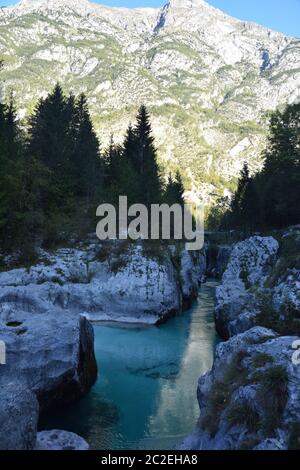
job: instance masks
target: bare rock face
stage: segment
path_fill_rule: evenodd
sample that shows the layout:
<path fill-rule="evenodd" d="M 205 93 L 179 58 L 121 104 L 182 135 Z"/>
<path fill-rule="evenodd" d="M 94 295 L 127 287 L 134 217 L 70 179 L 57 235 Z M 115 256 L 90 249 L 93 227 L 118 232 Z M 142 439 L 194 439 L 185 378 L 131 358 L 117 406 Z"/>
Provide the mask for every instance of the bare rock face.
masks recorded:
<path fill-rule="evenodd" d="M 51 408 L 67 405 L 73 401 L 82 397 L 88 392 L 96 379 L 97 369 L 94 353 L 92 327 L 86 318 L 54 309 L 47 310 L 36 298 L 11 290 L 1 297 L 0 310 L 0 338 L 4 342 L 6 350 L 6 364 L 0 365 L 0 449 L 33 449 L 36 444 L 36 436 L 39 413 Z M 53 448 L 65 447 L 73 445 L 83 448 L 83 443 L 78 436 L 77 442 L 73 437 L 62 434 L 57 441 L 53 440 Z M 51 436 L 48 443 L 50 448 Z M 39 444 L 44 441 L 41 437 Z"/>
<path fill-rule="evenodd" d="M 206 256 L 204 251 L 195 252 L 183 250 L 181 253 L 180 262 L 180 279 L 181 289 L 182 295 L 183 307 L 190 307 L 192 303 L 198 296 L 200 285 L 204 278 L 206 269 Z"/>
<path fill-rule="evenodd" d="M 6 365 L 1 367 L 1 374 L 2 380 L 12 380 L 17 379 L 25 385 L 23 386 L 35 393 L 39 401 L 41 410 L 54 406 L 61 406 L 84 396 L 89 390 L 96 378 L 97 370 L 93 347 L 93 331 L 91 326 L 85 318 L 73 316 L 68 313 L 55 310 L 49 312 L 34 310 L 34 303 L 31 304 L 31 310 L 16 310 L 16 302 L 10 307 L 8 298 L 5 304 L 2 299 L 0 319 L 0 337 L 6 343 L 7 357 Z"/>
<path fill-rule="evenodd" d="M 46 313 L 53 310 L 58 311 L 53 317 L 59 317 L 64 312 L 69 312 L 75 316 L 82 315 L 93 321 L 109 320 L 127 322 L 154 324 L 180 312 L 184 306 L 194 300 L 197 295 L 204 268 L 205 259 L 202 254 L 196 255 L 184 251 L 174 256 L 167 251 L 158 254 L 152 253 L 144 253 L 141 246 L 123 246 L 120 242 L 114 246 L 96 243 L 80 249 L 62 249 L 51 255 L 44 253 L 45 261 L 27 269 L 14 269 L 0 274 L 0 309 L 9 316 L 13 308 Z"/>
<path fill-rule="evenodd" d="M 0 375 L 0 420 L 1 424 L 0 435 L 0 450 L 32 450 L 35 446 L 39 408 L 38 402 L 34 394 L 22 384 L 17 381 L 8 380 L 10 381 L 3 380 L 3 376 Z M 4 366 L 0 366 L 0 374 L 1 374 Z"/>
<path fill-rule="evenodd" d="M 36 441 L 35 450 L 56 450 L 54 451 L 61 450 L 89 450 L 89 446 L 87 442 L 82 438 L 74 433 L 61 430 L 53 430 L 49 431 L 44 431 L 38 432 Z"/>
<path fill-rule="evenodd" d="M 278 234 L 278 241 L 271 237 L 253 237 L 238 243 L 234 247 L 226 270 L 223 275 L 221 285 L 217 288 L 215 317 L 217 329 L 222 338 L 227 339 L 231 336 L 242 332 L 256 325 L 260 325 L 275 329 L 282 334 L 300 334 L 300 266 L 299 262 L 300 242 L 300 227 L 292 227 L 283 234 Z"/>
<path fill-rule="evenodd" d="M 234 336 L 228 341 L 217 346 L 214 364 L 211 371 L 199 379 L 198 388 L 198 400 L 201 411 L 199 425 L 193 434 L 186 439 L 180 447 L 182 449 L 216 450 L 237 450 L 241 449 L 274 450 L 292 448 L 296 445 L 299 438 L 300 392 L 300 367 L 292 362 L 294 350 L 293 345 L 300 337 L 290 336 L 279 336 L 270 330 L 258 326 L 242 334 Z"/>
<path fill-rule="evenodd" d="M 227 339 L 233 335 L 247 330 L 256 324 L 256 315 L 259 309 L 257 295 L 257 291 L 262 288 L 274 265 L 279 247 L 278 241 L 271 237 L 264 237 L 254 236 L 244 241 L 237 243 L 232 250 L 227 268 L 223 275 L 221 284 L 216 291 L 216 304 L 215 317 L 217 330 L 222 338 Z"/>
<path fill-rule="evenodd" d="M 181 444 L 180 449 L 219 450 L 238 450 L 242 449 L 269 450 L 299 449 L 300 423 L 300 380 L 299 351 L 295 351 L 300 343 L 300 267 L 299 263 L 300 243 L 300 227 L 296 226 L 289 229 L 284 234 L 278 233 L 276 238 L 255 236 L 234 245 L 221 285 L 217 288 L 216 323 L 218 331 L 225 341 L 217 346 L 212 370 L 199 379 L 197 396 L 200 408 L 200 418 L 196 431 Z"/>

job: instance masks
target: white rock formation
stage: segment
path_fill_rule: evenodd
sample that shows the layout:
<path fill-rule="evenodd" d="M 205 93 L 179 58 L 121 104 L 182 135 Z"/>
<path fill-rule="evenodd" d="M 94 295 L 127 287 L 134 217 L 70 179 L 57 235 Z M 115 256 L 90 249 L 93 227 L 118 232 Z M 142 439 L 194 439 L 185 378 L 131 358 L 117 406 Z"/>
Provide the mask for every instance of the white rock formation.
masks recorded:
<path fill-rule="evenodd" d="M 105 320 L 124 322 L 156 323 L 173 314 L 179 313 L 182 308 L 182 289 L 184 301 L 195 298 L 204 269 L 204 258 L 196 262 L 190 253 L 182 254 L 182 283 L 178 283 L 176 270 L 167 251 L 162 260 L 145 256 L 141 247 L 123 248 L 120 253 L 118 246 L 107 250 L 107 245 L 93 244 L 84 249 L 60 249 L 53 255 L 46 255 L 46 262 L 33 266 L 28 269 L 14 269 L 0 274 L 0 308 L 9 318 L 10 312 L 21 305 L 34 312 L 66 311 L 83 315 L 94 321 Z"/>
<path fill-rule="evenodd" d="M 2 368 L 6 366 L 0 366 L 0 420 L 1 424 L 0 435 L 0 450 L 32 450 L 35 445 L 39 412 L 39 407 L 38 402 L 34 394 L 22 384 L 7 377 L 3 378 L 2 373 Z"/>
<path fill-rule="evenodd" d="M 44 450 L 48 451 L 51 450 L 64 450 L 89 450 L 89 446 L 87 442 L 82 438 L 74 433 L 61 430 L 51 430 L 49 431 L 44 431 L 38 432 L 36 441 L 35 450 Z"/>
<path fill-rule="evenodd" d="M 255 295 L 252 289 L 262 287 L 273 266 L 279 246 L 278 242 L 271 237 L 263 237 L 255 236 L 234 245 L 227 268 L 223 275 L 221 284 L 216 290 L 216 325 L 220 335 L 226 338 L 232 335 L 246 330 L 255 324 L 255 315 L 257 312 L 257 304 Z"/>

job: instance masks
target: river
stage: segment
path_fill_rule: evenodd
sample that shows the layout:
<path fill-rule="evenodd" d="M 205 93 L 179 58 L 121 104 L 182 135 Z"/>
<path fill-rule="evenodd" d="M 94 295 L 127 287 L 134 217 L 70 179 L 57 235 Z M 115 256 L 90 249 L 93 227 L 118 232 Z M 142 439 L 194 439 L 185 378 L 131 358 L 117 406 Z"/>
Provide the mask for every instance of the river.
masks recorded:
<path fill-rule="evenodd" d="M 145 449 L 166 450 L 171 449 L 193 431 L 199 416 L 199 410 L 196 394 L 198 377 L 209 370 L 212 364 L 215 345 L 218 341 L 214 326 L 213 313 L 216 282 L 209 281 L 201 287 L 199 297 L 190 310 L 158 327 L 128 326 L 116 324 L 106 324 L 94 325 L 95 335 L 95 351 L 99 369 L 98 380 L 88 395 L 79 402 L 62 411 L 43 417 L 40 423 L 41 429 L 63 429 L 72 431 L 84 437 L 89 443 L 92 449 Z"/>

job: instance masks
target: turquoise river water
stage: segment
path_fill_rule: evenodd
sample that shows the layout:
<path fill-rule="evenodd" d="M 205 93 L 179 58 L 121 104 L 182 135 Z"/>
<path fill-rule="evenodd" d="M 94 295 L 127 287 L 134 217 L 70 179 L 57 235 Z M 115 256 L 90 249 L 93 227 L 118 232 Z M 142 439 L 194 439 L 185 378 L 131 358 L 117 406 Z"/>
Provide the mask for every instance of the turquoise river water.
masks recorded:
<path fill-rule="evenodd" d="M 83 436 L 89 443 L 92 449 L 145 449 L 165 450 L 172 449 L 194 430 L 199 414 L 196 392 L 198 377 L 209 370 L 212 364 L 214 349 L 218 339 L 215 331 L 213 317 L 215 282 L 209 281 L 201 287 L 199 298 L 190 310 L 158 327 L 127 326 L 116 324 L 106 324 L 94 325 L 95 335 L 95 350 L 99 369 L 98 379 L 91 391 L 84 399 L 64 410 L 43 418 L 40 424 L 42 429 L 65 429 Z"/>

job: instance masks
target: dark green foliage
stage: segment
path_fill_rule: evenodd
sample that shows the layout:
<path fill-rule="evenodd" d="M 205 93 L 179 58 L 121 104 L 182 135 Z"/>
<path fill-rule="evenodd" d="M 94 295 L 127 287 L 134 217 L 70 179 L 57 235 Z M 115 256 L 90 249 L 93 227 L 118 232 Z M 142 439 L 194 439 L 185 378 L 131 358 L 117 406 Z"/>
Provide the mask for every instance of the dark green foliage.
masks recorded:
<path fill-rule="evenodd" d="M 252 361 L 253 366 L 256 368 L 260 368 L 265 366 L 266 364 L 274 362 L 273 361 L 273 357 L 270 355 L 266 353 L 257 353 L 254 357 Z"/>
<path fill-rule="evenodd" d="M 242 362 L 246 355 L 245 351 L 239 351 L 233 358 L 231 364 L 228 365 L 223 375 L 222 381 L 216 381 L 213 385 L 210 393 L 206 411 L 204 415 L 200 418 L 200 422 L 203 428 L 213 436 L 216 432 L 218 428 L 220 417 L 223 412 L 230 402 L 233 392 L 246 383 L 247 379 L 247 370 L 243 367 Z"/>
<path fill-rule="evenodd" d="M 167 204 L 171 205 L 175 203 L 178 204 L 183 205 L 183 195 L 185 190 L 184 187 L 181 176 L 179 171 L 177 171 L 174 178 L 170 175 L 169 176 L 168 181 L 165 192 L 165 200 Z"/>
<path fill-rule="evenodd" d="M 52 93 L 45 100 L 40 100 L 30 121 L 29 132 L 28 154 L 33 156 L 49 169 L 48 183 L 40 195 L 40 203 L 48 221 L 49 238 L 51 239 L 59 224 L 64 221 L 65 229 L 69 231 L 69 217 L 73 220 L 79 206 L 80 215 L 88 212 L 91 208 L 95 209 L 95 197 L 99 196 L 102 183 L 102 171 L 99 150 L 99 143 L 94 131 L 91 121 L 85 96 L 81 94 L 77 99 L 72 95 L 65 97 L 60 86 L 56 85 Z"/>
<path fill-rule="evenodd" d="M 11 95 L 8 105 L 0 104 L 0 248 L 6 252 L 10 252 L 17 247 L 20 257 L 34 258 L 32 245 L 35 229 L 41 214 L 38 208 L 36 195 L 33 191 L 33 187 L 39 186 L 41 180 L 42 168 L 31 158 L 26 159 L 25 150 L 25 138 L 16 120 L 16 114 L 12 96 Z"/>
<path fill-rule="evenodd" d="M 258 413 L 247 403 L 238 403 L 231 406 L 226 417 L 227 420 L 230 425 L 245 425 L 250 432 L 257 432 L 260 426 L 260 418 Z"/>
<path fill-rule="evenodd" d="M 269 368 L 258 376 L 259 382 L 262 386 L 261 397 L 264 407 L 264 418 L 262 422 L 262 427 L 266 435 L 270 435 L 280 424 L 281 419 L 288 397 L 288 375 L 287 371 L 283 366 L 277 365 Z"/>
<path fill-rule="evenodd" d="M 157 161 L 157 154 L 152 133 L 149 115 L 145 106 L 142 104 L 137 115 L 137 123 L 134 131 L 135 149 L 136 150 L 129 155 L 138 177 L 140 188 L 139 200 L 137 202 L 144 204 L 148 207 L 152 204 L 161 202 L 162 190 Z"/>
<path fill-rule="evenodd" d="M 275 330 L 277 332 L 282 335 L 300 335 L 300 311 L 287 302 L 282 306 L 282 311 L 279 313 L 273 309 L 272 304 L 268 297 L 260 299 L 260 310 L 256 317 L 256 321 L 257 325 L 262 326 L 266 328 Z"/>
<path fill-rule="evenodd" d="M 67 239 L 75 232 L 80 233 L 94 227 L 94 213 L 102 190 L 102 168 L 99 152 L 99 144 L 92 126 L 85 97 L 76 98 L 72 95 L 65 97 L 60 86 L 56 85 L 53 91 L 46 99 L 40 100 L 29 122 L 28 133 L 21 129 L 16 118 L 16 113 L 12 96 L 7 104 L 0 104 L 0 249 L 6 252 L 15 252 L 17 265 L 35 261 L 35 246 L 42 242 L 47 248 Z"/>
<path fill-rule="evenodd" d="M 102 159 L 99 150 L 99 142 L 92 125 L 86 98 L 82 93 L 78 98 L 72 94 L 66 96 L 58 83 L 52 92 L 44 99 L 40 99 L 28 123 L 27 131 L 22 130 L 16 118 L 16 113 L 12 96 L 7 104 L 0 103 L 0 248 L 3 253 L 12 252 L 16 255 L 16 263 L 27 264 L 34 261 L 36 245 L 50 248 L 67 243 L 71 239 L 81 239 L 96 226 L 96 208 L 102 201 L 117 203 L 120 195 L 128 196 L 128 204 L 138 203 L 147 205 L 168 201 L 171 205 L 176 202 L 182 204 L 183 186 L 179 173 L 174 179 L 170 179 L 165 192 L 162 187 L 149 115 L 145 106 L 141 106 L 137 115 L 135 127 L 129 126 L 122 146 L 115 145 L 113 139 Z"/>
<path fill-rule="evenodd" d="M 237 227 L 245 232 L 251 232 L 255 228 L 258 208 L 259 207 L 257 194 L 254 179 L 250 177 L 249 171 L 247 163 L 245 163 L 238 182 L 238 187 L 232 201 L 230 211 L 225 222 L 230 225 Z"/>
<path fill-rule="evenodd" d="M 299 223 L 300 219 L 300 104 L 288 105 L 283 112 L 277 111 L 271 116 L 269 136 L 265 153 L 265 163 L 262 172 L 253 177 L 249 176 L 248 167 L 245 165 L 241 173 L 237 190 L 234 196 L 230 209 L 223 218 L 222 226 L 229 228 L 233 227 L 251 231 L 255 229 L 263 230 L 273 228 L 281 228 Z"/>

